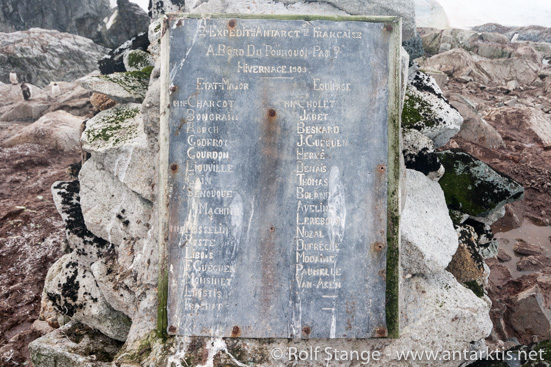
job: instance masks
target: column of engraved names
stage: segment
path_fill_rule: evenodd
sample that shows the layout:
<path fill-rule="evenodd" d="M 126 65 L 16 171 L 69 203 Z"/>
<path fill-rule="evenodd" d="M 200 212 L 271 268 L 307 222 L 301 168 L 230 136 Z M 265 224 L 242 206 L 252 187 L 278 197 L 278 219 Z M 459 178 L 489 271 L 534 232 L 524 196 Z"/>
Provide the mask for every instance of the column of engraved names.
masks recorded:
<path fill-rule="evenodd" d="M 223 249 L 231 238 L 228 224 L 231 220 L 231 210 L 229 204 L 234 196 L 233 188 L 225 185 L 227 175 L 231 175 L 235 169 L 231 162 L 230 149 L 233 142 L 228 138 L 232 123 L 239 121 L 239 116 L 235 111 L 235 103 L 234 99 L 215 97 L 212 92 L 218 90 L 239 90 L 239 84 L 224 80 L 214 80 L 197 76 L 195 92 L 186 101 L 174 101 L 173 104 L 181 109 L 184 123 L 182 127 L 185 132 L 185 177 L 183 191 L 186 195 L 189 207 L 187 220 L 198 224 L 181 228 L 183 244 L 185 284 L 183 297 L 185 311 L 199 312 L 220 311 L 224 308 L 224 298 L 228 291 L 232 281 L 232 275 L 235 271 L 234 265 L 224 260 Z"/>
<path fill-rule="evenodd" d="M 337 265 L 337 259 L 340 243 L 330 241 L 327 229 L 331 222 L 338 219 L 328 217 L 329 206 L 330 176 L 334 162 L 333 158 L 339 149 L 345 147 L 348 143 L 342 136 L 342 128 L 335 122 L 331 112 L 336 106 L 336 100 L 322 97 L 315 100 L 296 101 L 289 106 L 296 108 L 300 111 L 296 124 L 296 204 L 295 263 L 296 280 L 299 291 L 315 289 L 315 293 L 324 298 L 336 298 L 336 293 L 342 286 L 341 276 L 342 270 Z M 323 82 L 318 78 L 313 77 L 313 88 Z M 332 310 L 328 307 L 323 309 Z"/>

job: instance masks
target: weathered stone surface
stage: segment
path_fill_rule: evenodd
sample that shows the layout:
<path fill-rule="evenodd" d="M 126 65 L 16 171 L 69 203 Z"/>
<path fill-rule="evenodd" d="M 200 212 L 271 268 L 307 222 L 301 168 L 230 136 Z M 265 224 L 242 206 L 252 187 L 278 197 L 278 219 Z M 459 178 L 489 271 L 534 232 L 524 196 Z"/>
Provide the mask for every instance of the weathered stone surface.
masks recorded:
<path fill-rule="evenodd" d="M 147 91 L 149 80 L 150 72 L 147 68 L 142 71 L 133 71 L 96 76 L 91 76 L 81 79 L 80 82 L 83 87 L 94 92 L 103 94 L 120 103 L 127 103 L 142 102 Z"/>
<path fill-rule="evenodd" d="M 531 244 L 521 239 L 517 239 L 517 240 L 514 246 L 513 245 L 513 250 L 516 254 L 525 256 L 536 255 L 542 255 L 544 251 L 544 248 L 540 246 Z"/>
<path fill-rule="evenodd" d="M 433 141 L 414 129 L 403 129 L 403 154 L 406 168 L 415 170 L 421 172 L 430 178 L 436 181 L 444 174 L 444 168 L 440 163 L 434 151 Z"/>
<path fill-rule="evenodd" d="M 107 22 L 104 23 L 101 32 L 101 43 L 107 47 L 114 49 L 118 47 L 135 36 L 146 31 L 150 20 L 146 13 L 139 5 L 127 0 L 117 0 L 117 6 L 111 10 L 107 16 Z"/>
<path fill-rule="evenodd" d="M 40 118 L 50 106 L 46 101 L 40 100 L 33 100 L 25 101 L 21 100 L 21 101 L 12 106 L 4 113 L 0 117 L 0 121 L 34 121 Z"/>
<path fill-rule="evenodd" d="M 458 132 L 463 122 L 463 119 L 457 110 L 455 110 L 443 96 L 441 91 L 434 79 L 419 71 L 411 77 L 406 94 L 406 100 L 403 108 L 402 117 L 402 125 L 404 128 L 415 129 L 419 131 L 424 135 L 432 139 L 436 148 L 443 146 Z"/>
<path fill-rule="evenodd" d="M 547 42 L 551 42 L 551 30 L 548 28 L 540 26 L 509 27 L 493 23 L 489 23 L 482 25 L 473 27 L 473 30 L 479 32 L 494 32 L 502 34 L 511 40 L 516 33 L 518 35 L 517 40 L 518 41 Z"/>
<path fill-rule="evenodd" d="M 32 363 L 37 367 L 42 366 L 71 367 L 108 367 L 113 365 L 111 363 L 120 349 L 123 343 L 109 338 L 83 324 L 73 321 L 49 334 L 34 341 L 29 345 Z"/>
<path fill-rule="evenodd" d="M 109 0 L 54 0 L 46 2 L 38 0 L 5 0 L 0 11 L 0 32 L 9 32 L 20 31 L 32 28 L 40 28 L 60 31 L 74 34 L 91 39 L 95 41 L 100 41 L 98 30 L 102 24 L 104 16 L 109 12 Z"/>
<path fill-rule="evenodd" d="M 20 81 L 28 82 L 41 87 L 48 85 L 51 81 L 72 81 L 97 69 L 97 61 L 106 54 L 108 50 L 94 43 L 90 39 L 66 33 L 35 28 L 26 31 L 7 33 L 0 33 L 0 55 L 5 55 L 6 59 L 2 62 L 4 66 L 0 71 L 0 79 L 7 80 L 10 70 L 15 70 L 19 77 Z"/>
<path fill-rule="evenodd" d="M 82 135 L 82 149 L 94 155 L 94 161 L 100 164 L 103 169 L 111 173 L 129 188 L 147 200 L 152 201 L 156 178 L 155 173 L 152 148 L 148 145 L 140 112 L 141 106 L 137 104 L 125 104 L 102 112 L 95 116 L 87 122 L 85 130 Z"/>
<path fill-rule="evenodd" d="M 437 1 L 433 0 L 415 0 L 415 11 L 416 27 L 428 27 L 440 29 L 445 29 L 450 27 L 449 19 L 444 9 Z"/>
<path fill-rule="evenodd" d="M 58 261 L 61 265 L 55 268 L 60 272 L 49 274 L 52 278 L 44 285 L 44 290 L 48 298 L 53 304 L 57 311 L 72 318 L 72 320 L 79 321 L 111 338 L 122 341 L 126 340 L 131 323 L 130 319 L 122 313 L 115 310 L 106 302 L 98 287 L 92 273 L 78 262 L 78 255 L 72 253 L 64 256 Z"/>
<path fill-rule="evenodd" d="M 131 50 L 138 50 L 146 51 L 150 43 L 148 38 L 148 34 L 144 32 L 130 39 L 115 49 L 111 51 L 98 62 L 100 72 L 104 75 L 111 74 L 117 72 L 122 72 L 126 71 L 124 63 L 124 55 Z M 157 30 L 160 34 L 160 25 Z M 156 42 L 158 48 L 160 42 Z M 161 20 L 159 19 L 158 23 L 159 25 Z"/>
<path fill-rule="evenodd" d="M 481 280 L 484 276 L 484 261 L 478 250 L 478 236 L 474 229 L 470 225 L 465 225 L 456 228 L 459 241 L 459 247 L 447 267 L 446 270 L 453 274 L 458 281 L 462 283 Z"/>
<path fill-rule="evenodd" d="M 118 179 L 109 172 L 101 169 L 101 162 L 96 162 L 93 156 L 83 166 L 79 174 L 81 205 L 86 226 L 93 234 L 119 246 L 126 239 L 134 239 L 147 238 L 151 216 L 152 204 L 131 190 Z"/>
<path fill-rule="evenodd" d="M 551 335 L 551 312 L 545 304 L 539 287 L 536 285 L 531 288 L 525 290 L 517 296 L 516 302 L 511 308 L 509 316 L 509 321 L 512 328 L 518 333 L 523 335 L 528 333 L 541 340 L 548 339 Z"/>
<path fill-rule="evenodd" d="M 497 287 L 501 287 L 508 283 L 512 278 L 511 272 L 506 266 L 501 264 L 493 259 L 488 259 L 487 262 L 490 268 L 489 282 L 491 287 L 495 286 Z"/>
<path fill-rule="evenodd" d="M 449 208 L 461 211 L 475 217 L 484 217 L 488 216 L 509 202 L 519 199 L 523 196 L 524 188 L 515 181 L 510 178 L 500 174 L 484 163 L 463 152 L 454 150 L 437 153 L 439 158 L 447 171 L 439 182 L 443 189 L 446 197 L 446 201 Z"/>
<path fill-rule="evenodd" d="M 497 259 L 501 262 L 507 262 L 511 260 L 513 258 L 508 254 L 501 248 L 498 249 Z"/>
<path fill-rule="evenodd" d="M 520 107 L 505 107 L 493 109 L 489 111 L 485 118 L 490 121 L 498 121 L 501 123 L 510 123 L 514 126 L 518 126 L 526 129 L 530 129 L 537 136 L 544 148 L 551 148 L 551 119 L 548 115 L 536 109 L 522 106 Z"/>
<path fill-rule="evenodd" d="M 467 104 L 462 96 L 455 94 L 450 97 L 450 104 L 459 111 L 464 120 L 460 130 L 457 135 L 465 140 L 490 149 L 497 149 L 505 146 L 503 139 L 497 130 L 486 122 L 478 113 L 477 111 Z"/>
<path fill-rule="evenodd" d="M 539 271 L 551 267 L 551 258 L 544 255 L 537 255 L 533 256 L 528 256 L 524 257 L 516 263 L 517 270 L 522 271 Z"/>
<path fill-rule="evenodd" d="M 442 190 L 437 183 L 426 177 L 421 173 L 413 170 L 407 170 L 406 183 L 407 191 L 401 224 L 402 250 L 401 259 L 403 272 L 407 274 L 426 274 L 440 272 L 446 268 L 457 248 L 458 244 L 457 235 L 453 227 L 452 221 L 449 217 Z"/>
<path fill-rule="evenodd" d="M 147 67 L 154 67 L 155 63 L 152 55 L 145 51 L 138 49 L 130 50 L 124 53 L 123 60 L 126 71 L 140 71 Z"/>
<path fill-rule="evenodd" d="M 112 245 L 103 239 L 95 236 L 86 228 L 80 204 L 80 185 L 78 180 L 66 182 L 60 181 L 53 183 L 51 190 L 54 202 L 58 211 L 65 223 L 67 244 L 66 252 L 74 252 L 79 256 L 78 261 L 81 265 L 89 266 L 100 258 L 112 251 Z"/>
<path fill-rule="evenodd" d="M 10 147 L 21 144 L 30 143 L 42 145 L 52 149 L 68 152 L 74 152 L 80 149 L 80 145 L 79 141 L 81 126 L 83 119 L 80 117 L 74 116 L 64 111 L 57 111 L 46 114 L 37 121 L 19 130 L 17 134 L 8 139 L 3 142 L 4 146 Z"/>
<path fill-rule="evenodd" d="M 117 104 L 117 102 L 116 102 L 105 95 L 104 94 L 96 93 L 92 93 L 92 96 L 90 97 L 90 101 L 95 108 L 100 111 L 103 111 L 109 109 Z"/>

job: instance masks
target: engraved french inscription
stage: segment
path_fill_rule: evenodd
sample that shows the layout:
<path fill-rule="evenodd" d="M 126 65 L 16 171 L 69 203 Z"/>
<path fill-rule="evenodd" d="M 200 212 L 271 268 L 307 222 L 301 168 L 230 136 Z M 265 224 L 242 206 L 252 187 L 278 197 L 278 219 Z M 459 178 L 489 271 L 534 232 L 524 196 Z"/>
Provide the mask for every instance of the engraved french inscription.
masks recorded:
<path fill-rule="evenodd" d="M 377 169 L 388 165 L 388 122 L 390 36 L 381 23 L 362 21 L 294 20 L 183 17 L 170 19 L 167 28 L 170 40 L 169 66 L 170 79 L 169 130 L 169 164 L 174 165 L 169 178 L 169 207 L 168 269 L 169 273 L 168 316 L 171 334 L 230 337 L 236 325 L 241 337 L 264 338 L 369 338 L 375 336 L 377 328 L 385 327 L 385 280 L 381 273 L 386 265 L 386 252 L 373 250 L 373 243 L 387 243 L 387 173 Z"/>

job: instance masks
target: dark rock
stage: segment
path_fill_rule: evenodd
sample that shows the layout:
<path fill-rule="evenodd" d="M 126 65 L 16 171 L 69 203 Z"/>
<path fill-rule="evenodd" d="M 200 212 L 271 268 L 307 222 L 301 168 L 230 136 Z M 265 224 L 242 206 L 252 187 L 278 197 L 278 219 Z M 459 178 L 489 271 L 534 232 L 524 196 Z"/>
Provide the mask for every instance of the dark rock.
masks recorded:
<path fill-rule="evenodd" d="M 149 45 L 149 41 L 147 33 L 144 32 L 127 41 L 114 50 L 110 51 L 108 55 L 102 58 L 98 63 L 100 72 L 104 75 L 111 74 L 115 72 L 122 72 L 126 71 L 124 64 L 124 56 L 127 51 L 139 49 L 145 51 L 146 51 Z"/>
<path fill-rule="evenodd" d="M 102 39 L 99 30 L 103 24 L 103 20 L 109 13 L 109 0 L 50 0 L 46 1 L 38 0 L 2 0 L 2 4 L 0 8 L 0 32 L 9 32 L 20 31 L 32 28 L 40 28 L 75 34 L 91 39 L 97 43 L 101 43 Z M 80 60 L 85 62 L 85 57 Z"/>
<path fill-rule="evenodd" d="M 517 270 L 522 271 L 538 271 L 551 266 L 551 258 L 544 255 L 539 255 L 535 256 L 528 256 L 523 258 L 517 262 Z"/>
<path fill-rule="evenodd" d="M 143 33 L 147 33 L 148 27 L 150 20 L 145 11 L 141 9 L 138 5 L 127 0 L 117 0 L 117 7 L 111 10 L 108 22 L 102 29 L 102 42 L 105 46 L 113 49 L 118 47 L 128 40 L 137 35 Z"/>
<path fill-rule="evenodd" d="M 544 253 L 544 249 L 540 246 L 527 243 L 527 242 L 522 239 L 517 239 L 517 240 L 514 246 L 513 245 L 513 250 L 516 254 L 524 256 L 538 255 L 542 255 Z"/>
<path fill-rule="evenodd" d="M 410 65 L 411 67 L 414 61 L 413 60 L 418 58 L 424 56 L 424 52 L 423 43 L 421 37 L 418 35 L 415 36 L 403 42 L 402 45 L 410 57 Z"/>
<path fill-rule="evenodd" d="M 496 171 L 486 164 L 470 155 L 459 150 L 454 149 L 437 153 L 440 160 L 447 171 L 439 182 L 445 194 L 447 204 L 450 209 L 458 210 L 475 217 L 488 217 L 505 204 L 523 198 L 524 188 L 511 178 Z"/>
<path fill-rule="evenodd" d="M 424 148 L 416 154 L 408 151 L 404 151 L 404 156 L 406 168 L 415 170 L 421 172 L 426 175 L 428 175 L 432 172 L 438 172 L 442 166 L 438 159 L 437 155 L 433 152 L 430 152 L 428 148 Z"/>
<path fill-rule="evenodd" d="M 490 226 L 486 224 L 471 218 L 469 218 L 462 223 L 465 225 L 471 226 L 474 229 L 478 236 L 477 249 L 483 258 L 489 258 L 493 257 L 497 255 L 498 247 L 498 241 L 494 237 L 493 233 Z"/>

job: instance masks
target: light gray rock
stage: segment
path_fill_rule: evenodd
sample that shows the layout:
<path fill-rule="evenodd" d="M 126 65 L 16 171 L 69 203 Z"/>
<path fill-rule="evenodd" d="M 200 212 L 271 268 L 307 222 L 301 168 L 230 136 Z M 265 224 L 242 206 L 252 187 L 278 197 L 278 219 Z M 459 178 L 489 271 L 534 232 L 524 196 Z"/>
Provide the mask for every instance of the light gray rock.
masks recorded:
<path fill-rule="evenodd" d="M 452 107 L 447 100 L 443 97 L 442 92 L 433 78 L 419 71 L 417 71 L 410 79 L 406 93 L 406 99 L 402 115 L 402 127 L 410 129 L 415 129 L 419 131 L 424 135 L 432 139 L 436 148 L 443 146 L 459 131 L 464 120 L 457 110 Z"/>
<path fill-rule="evenodd" d="M 87 228 L 94 234 L 116 245 L 120 245 L 125 239 L 130 240 L 135 239 L 146 238 L 149 227 L 148 223 L 151 219 L 152 203 L 144 199 L 126 186 L 109 172 L 103 169 L 101 163 L 95 161 L 93 155 L 83 166 L 78 177 L 81 183 L 80 194 L 82 211 Z"/>
<path fill-rule="evenodd" d="M 152 55 L 147 52 L 138 49 L 136 50 L 130 50 L 125 53 L 123 57 L 123 61 L 126 71 L 141 71 L 143 68 L 156 65 Z"/>
<path fill-rule="evenodd" d="M 9 56 L 0 71 L 0 79 L 7 80 L 10 70 L 15 70 L 19 77 L 20 81 L 28 82 L 41 87 L 48 85 L 52 81 L 72 81 L 97 69 L 97 62 L 109 51 L 105 48 L 94 43 L 90 39 L 75 35 L 56 31 L 33 28 L 29 30 L 10 33 L 0 33 L 0 53 Z"/>
<path fill-rule="evenodd" d="M 31 355 L 31 360 L 34 366 L 39 367 L 45 366 L 68 367 L 107 367 L 112 366 L 111 362 L 121 348 L 122 343 L 109 338 L 94 330 L 84 325 L 77 322 L 70 322 L 64 326 L 30 343 L 29 347 Z"/>
<path fill-rule="evenodd" d="M 117 0 L 115 8 L 111 9 L 109 14 L 106 17 L 101 29 L 101 43 L 107 47 L 112 49 L 116 48 L 125 42 L 138 34 L 146 31 L 149 24 L 149 18 L 146 12 L 137 4 L 128 0 Z"/>
<path fill-rule="evenodd" d="M 122 313 L 113 309 L 105 300 L 97 285 L 92 273 L 78 262 L 78 256 L 74 254 L 68 254 L 61 259 L 61 266 L 55 267 L 59 272 L 50 274 L 50 281 L 45 284 L 44 289 L 48 298 L 54 305 L 57 311 L 72 318 L 72 320 L 79 321 L 113 339 L 122 341 L 126 340 L 131 323 L 130 319 Z"/>
<path fill-rule="evenodd" d="M 433 0 L 415 0 L 415 18 L 417 27 L 428 27 L 440 29 L 445 29 L 450 27 L 449 19 L 444 9 L 437 1 Z"/>
<path fill-rule="evenodd" d="M 0 10 L 0 32 L 10 32 L 19 31 L 31 28 L 39 28 L 62 31 L 88 38 L 96 41 L 100 41 L 98 29 L 101 27 L 104 17 L 109 11 L 109 0 L 53 0 L 45 2 L 38 0 L 3 0 Z"/>
<path fill-rule="evenodd" d="M 107 303 L 116 310 L 122 312 L 126 315 L 131 318 L 137 313 L 137 302 L 133 291 L 129 288 L 128 283 L 134 287 L 134 279 L 132 279 L 132 271 L 127 268 L 120 271 L 112 271 L 118 269 L 113 257 L 109 258 L 101 259 L 95 262 L 90 268 L 99 288 Z"/>
<path fill-rule="evenodd" d="M 86 128 L 82 135 L 82 149 L 93 154 L 94 161 L 101 165 L 102 169 L 111 173 L 130 189 L 149 201 L 153 200 L 154 185 L 156 178 L 155 164 L 152 158 L 155 154 L 152 147 L 148 145 L 139 104 L 120 105 L 102 112 L 95 116 L 87 122 Z"/>
<path fill-rule="evenodd" d="M 402 213 L 401 222 L 401 229 L 402 251 L 401 258 L 403 271 L 407 274 L 426 274 L 442 272 L 451 260 L 458 247 L 458 238 L 449 215 L 443 192 L 439 185 L 419 172 L 412 170 L 407 170 L 406 182 L 407 192 L 405 200 L 405 207 Z"/>
<path fill-rule="evenodd" d="M 17 132 L 17 134 L 7 139 L 3 142 L 4 146 L 11 147 L 26 143 L 39 144 L 51 149 L 54 149 L 66 152 L 77 152 L 80 148 L 80 144 L 79 140 L 83 118 L 71 115 L 70 113 L 63 111 L 51 112 L 41 117 L 38 121 L 26 126 Z"/>
<path fill-rule="evenodd" d="M 91 76 L 86 77 L 80 80 L 81 85 L 85 88 L 94 92 L 104 94 L 110 98 L 120 103 L 141 103 L 146 95 L 149 82 L 149 73 L 141 71 L 131 71 L 129 72 L 115 73 L 107 75 Z"/>
<path fill-rule="evenodd" d="M 9 122 L 16 121 L 35 121 L 41 117 L 50 106 L 47 102 L 43 100 L 32 99 L 28 101 L 21 100 L 14 105 L 9 107 L 6 112 L 0 115 L 0 121 L 5 121 Z"/>

